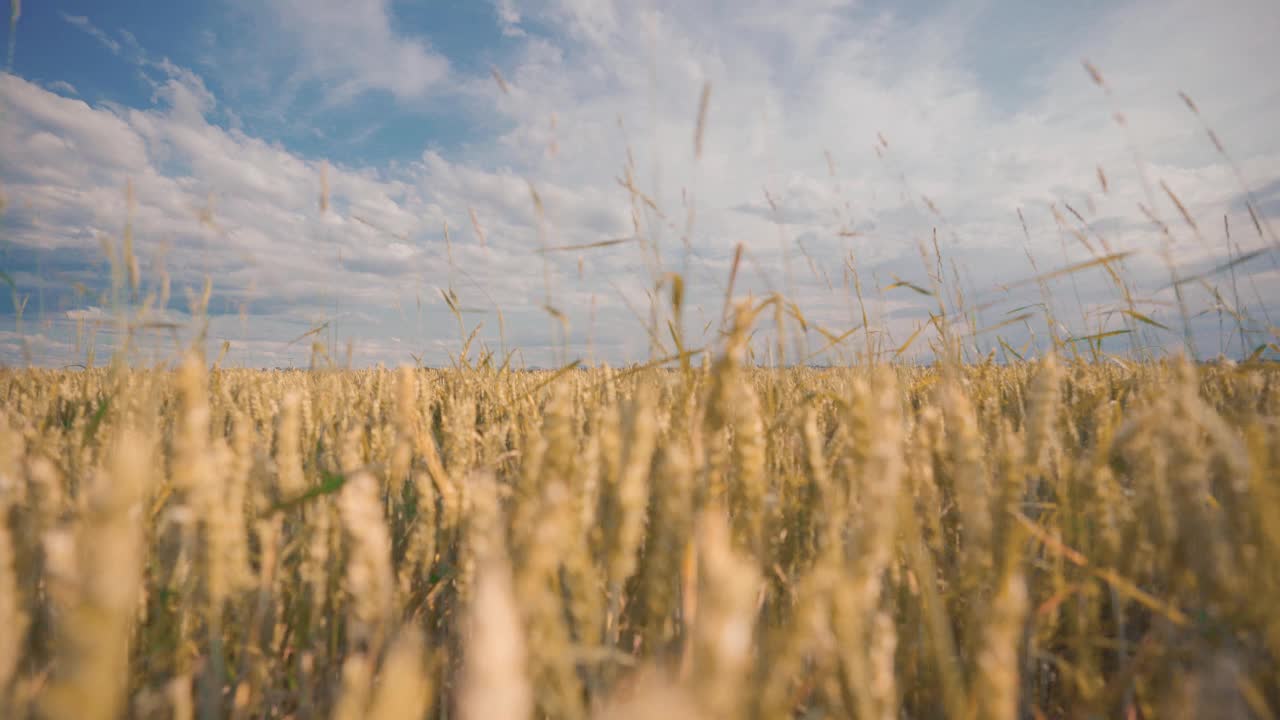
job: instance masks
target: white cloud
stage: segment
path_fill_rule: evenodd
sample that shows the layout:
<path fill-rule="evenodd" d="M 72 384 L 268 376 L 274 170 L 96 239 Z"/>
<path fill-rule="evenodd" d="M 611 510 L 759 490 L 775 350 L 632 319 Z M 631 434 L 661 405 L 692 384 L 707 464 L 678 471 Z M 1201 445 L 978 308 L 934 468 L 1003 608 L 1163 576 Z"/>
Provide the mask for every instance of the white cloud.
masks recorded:
<path fill-rule="evenodd" d="M 100 286 L 104 274 L 87 266 L 101 256 L 101 238 L 111 238 L 117 253 L 128 213 L 124 190 L 131 181 L 137 198 L 131 215 L 138 255 L 150 271 L 143 292 L 159 292 L 162 269 L 173 277 L 175 297 L 182 287 L 197 288 L 206 272 L 214 281 L 218 296 L 233 308 L 246 302 L 257 332 L 284 324 L 284 335 L 340 312 L 347 337 L 364 337 L 363 350 L 392 352 L 378 337 L 413 327 L 416 301 L 424 298 L 431 334 L 452 326 L 435 289 L 450 283 L 440 234 L 447 219 L 455 230 L 456 281 L 467 306 L 488 305 L 487 295 L 507 308 L 516 308 L 534 294 L 522 279 L 531 256 L 520 230 L 520 210 L 511 197 L 469 199 L 490 234 L 484 250 L 468 235 L 469 209 L 458 193 L 518 183 L 513 177 L 458 169 L 436 158 L 410 164 L 401 172 L 339 168 L 328 170 L 331 210 L 320 214 L 321 166 L 256 138 L 210 125 L 204 117 L 213 101 L 190 102 L 208 93 L 195 76 L 175 70 L 161 95 L 162 106 L 153 110 L 97 108 L 53 94 L 15 76 L 0 76 L 0 96 L 10 119 L 0 130 L 0 146 L 16 149 L 0 160 L 0 169 L 17 223 L 9 237 L 18 245 L 49 258 L 65 249 L 73 254 L 45 264 L 66 264 L 69 279 Z M 77 307 L 61 313 L 67 320 L 86 319 L 92 311 Z M 305 353 L 305 348 L 283 348 L 279 352 Z M 527 201 L 523 221 L 533 217 Z"/>
<path fill-rule="evenodd" d="M 274 21 L 274 31 L 295 43 L 301 62 L 299 72 L 303 77 L 324 82 L 330 101 L 336 103 L 346 102 L 368 91 L 386 91 L 399 100 L 421 100 L 448 79 L 450 62 L 422 39 L 405 37 L 396 31 L 389 0 L 270 0 L 260 5 Z"/>
<path fill-rule="evenodd" d="M 101 307 L 91 305 L 86 307 L 65 311 L 65 318 L 72 320 L 83 320 L 87 321 L 94 320 L 102 320 L 110 317 Z"/>
<path fill-rule="evenodd" d="M 63 20 L 88 34 L 113 53 L 118 54 L 122 51 L 121 43 L 110 36 L 104 31 L 93 24 L 88 17 L 72 15 L 59 11 Z"/>
<path fill-rule="evenodd" d="M 503 308 L 507 336 L 548 365 L 555 345 L 543 297 L 571 319 L 570 348 L 618 362 L 645 353 L 649 342 L 627 303 L 646 316 L 652 285 L 666 269 L 686 273 L 689 331 L 718 320 L 734 245 L 747 245 L 738 292 L 788 291 L 812 321 L 843 331 L 858 318 L 843 267 L 852 252 L 872 307 L 897 343 L 923 318 L 924 300 L 904 288 L 878 293 L 897 276 L 924 285 L 933 262 L 918 253 L 937 227 L 948 284 L 958 269 L 971 304 L 999 300 L 999 286 L 1031 275 L 1030 254 L 1042 272 L 1088 257 L 1067 203 L 1087 220 L 1086 242 L 1139 253 L 1125 261 L 1138 293 L 1155 300 L 1167 278 L 1160 235 L 1136 208 L 1150 203 L 1173 231 L 1172 256 L 1183 267 L 1210 267 L 1226 256 L 1219 228 L 1226 213 L 1245 252 L 1273 241 L 1257 237 L 1239 199 L 1245 189 L 1176 95 L 1187 89 L 1232 151 L 1247 186 L 1257 191 L 1280 177 L 1280 141 L 1270 129 L 1280 109 L 1266 72 L 1280 57 L 1266 30 L 1273 6 L 1242 1 L 1213 10 L 1192 2 L 1131 2 L 1090 18 L 1064 9 L 1041 22 L 1023 18 L 1018 36 L 993 35 L 983 19 L 999 5 L 953 5 L 934 12 L 875 10 L 833 0 L 785 10 L 766 2 L 660 5 L 578 0 L 542 3 L 495 2 L 495 23 L 517 41 L 517 53 L 500 63 L 508 93 L 486 75 L 460 76 L 425 41 L 399 32 L 387 2 L 321 3 L 274 0 L 268 5 L 308 78 L 324 83 L 335 101 L 377 89 L 407 101 L 449 89 L 504 128 L 486 142 L 410 154 L 391 166 L 330 168 L 331 211 L 321 216 L 318 162 L 207 119 L 225 104 L 190 70 L 158 62 L 157 109 L 93 107 L 6 76 L 0 91 L 15 120 L 0 131 L 3 148 L 22 148 L 0 162 L 9 198 L 31 207 L 15 238 L 33 247 L 97 247 L 96 233 L 119 234 L 125 215 L 122 187 L 132 177 L 138 194 L 135 222 L 143 252 L 159 255 L 190 284 L 207 271 L 228 301 L 248 304 L 249 338 L 270 352 L 271 339 L 341 312 L 340 326 L 389 359 L 450 343 L 457 330 L 436 289 L 453 284 L 468 309 Z M 1036 47 L 1041 33 L 1052 33 L 1053 54 L 1015 65 L 977 66 L 973 46 Z M 1087 311 L 1116 302 L 1116 292 L 1100 273 L 1074 278 Z M 637 221 L 649 243 L 540 255 L 538 249 L 630 236 Z M 712 88 L 701 158 L 694 160 L 694 125 L 704 82 Z M 1071 279 L 1054 284 L 1059 316 L 1079 326 Z M 1040 299 L 1030 285 L 984 314 L 984 325 L 999 322 L 1006 308 Z M 1199 224 L 1201 239 L 1188 231 L 1160 182 L 1174 190 Z M 1276 285 L 1259 280 L 1245 304 L 1276 306 Z M 1079 62 L 1086 57 L 1101 67 L 1114 96 L 1093 87 Z M 493 312 L 466 316 L 496 346 L 499 325 Z M 618 186 L 631 156 L 638 196 Z M 1176 326 L 1176 310 L 1153 304 L 1155 317 Z M 197 221 L 212 196 L 214 229 Z M 486 237 L 482 248 L 472 228 L 472 210 Z M 1201 288 L 1188 288 L 1201 310 L 1208 302 Z M 1203 331 L 1216 338 L 1216 317 L 1205 317 Z M 1017 210 L 1026 216 L 1031 240 L 1025 244 Z M 1111 120 L 1123 111 L 1128 133 Z M 441 236 L 450 227 L 451 254 Z"/>
<path fill-rule="evenodd" d="M 49 89 L 64 95 L 69 95 L 73 96 L 79 94 L 75 87 L 70 83 L 63 81 L 55 81 L 48 84 Z"/>
<path fill-rule="evenodd" d="M 523 37 L 527 34 L 520 26 L 522 17 L 513 0 L 496 0 L 495 9 L 499 25 L 504 35 L 511 37 Z"/>

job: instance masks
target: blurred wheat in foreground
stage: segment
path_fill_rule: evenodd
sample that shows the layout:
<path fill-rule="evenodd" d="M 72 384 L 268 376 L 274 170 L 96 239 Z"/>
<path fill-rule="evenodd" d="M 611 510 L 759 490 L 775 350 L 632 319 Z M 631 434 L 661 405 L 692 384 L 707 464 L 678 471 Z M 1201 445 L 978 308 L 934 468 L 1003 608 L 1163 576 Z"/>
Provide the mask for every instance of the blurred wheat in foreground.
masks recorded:
<path fill-rule="evenodd" d="M 722 359 L 699 368 L 522 373 L 504 370 L 212 371 L 195 355 L 176 370 L 0 370 L 0 717 L 99 718 L 823 718 L 1277 717 L 1280 705 L 1280 371 L 1266 363 L 1198 365 L 1183 361 L 1095 364 L 1048 358 L 1034 363 L 770 370 L 745 366 L 731 344 Z"/>

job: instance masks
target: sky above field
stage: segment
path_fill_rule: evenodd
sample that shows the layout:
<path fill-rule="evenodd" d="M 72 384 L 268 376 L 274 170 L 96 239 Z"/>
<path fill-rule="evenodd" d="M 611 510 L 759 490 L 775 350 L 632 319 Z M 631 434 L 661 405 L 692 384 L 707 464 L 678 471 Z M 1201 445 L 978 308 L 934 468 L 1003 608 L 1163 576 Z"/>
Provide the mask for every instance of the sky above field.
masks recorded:
<path fill-rule="evenodd" d="M 139 360 L 171 360 L 175 339 L 190 336 L 191 304 L 211 280 L 207 314 L 210 355 L 229 342 L 225 363 L 258 366 L 306 365 L 317 340 L 353 364 L 449 363 L 477 327 L 469 352 L 521 350 L 515 362 L 546 366 L 577 359 L 622 363 L 676 351 L 665 321 L 651 334 L 651 294 L 668 304 L 672 272 L 684 278 L 684 347 L 714 345 L 736 247 L 744 248 L 734 295 L 785 293 L 808 323 L 792 332 L 788 359 L 836 363 L 867 346 L 860 330 L 824 353 L 819 350 L 863 321 L 850 269 L 857 269 L 874 340 L 888 350 L 902 348 L 940 303 L 930 295 L 936 236 L 948 313 L 962 302 L 977 311 L 954 322 L 984 350 L 1004 340 L 1016 350 L 1048 335 L 1036 275 L 1122 251 L 1136 305 L 1127 306 L 1100 266 L 1050 280 L 1050 304 L 1065 337 L 1127 330 L 1106 340 L 1108 349 L 1181 347 L 1183 322 L 1168 269 L 1190 278 L 1240 258 L 1231 269 L 1181 284 L 1192 337 L 1201 355 L 1246 353 L 1264 341 L 1280 302 L 1280 252 L 1280 210 L 1280 6 L 1271 0 L 1090 2 L 722 2 L 253 0 L 102 2 L 47 0 L 23 3 L 9 27 L 0 84 L 0 363 L 83 363 L 91 341 L 101 359 L 131 331 Z M 137 290 L 121 257 L 127 238 L 136 261 Z M 112 319 L 121 306 L 135 319 L 130 330 Z M 926 339 L 902 354 L 928 357 Z M 1100 71 L 1105 88 L 1090 79 L 1085 59 Z M 700 154 L 694 147 L 705 90 Z"/>

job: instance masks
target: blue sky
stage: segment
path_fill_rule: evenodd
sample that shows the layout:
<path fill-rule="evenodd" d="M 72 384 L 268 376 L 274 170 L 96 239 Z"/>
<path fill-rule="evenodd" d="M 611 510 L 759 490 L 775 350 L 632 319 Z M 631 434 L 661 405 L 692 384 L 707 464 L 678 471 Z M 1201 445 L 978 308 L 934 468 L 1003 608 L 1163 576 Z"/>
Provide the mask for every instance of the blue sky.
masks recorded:
<path fill-rule="evenodd" d="M 1183 342 L 1167 259 L 1185 276 L 1219 265 L 1235 254 L 1280 246 L 1280 89 L 1267 68 L 1280 67 L 1280 6 L 1259 0 L 1089 3 L 959 2 L 714 2 L 283 0 L 103 3 L 50 0 L 25 3 L 11 35 L 12 64 L 0 80 L 0 267 L 8 281 L 0 294 L 0 363 L 81 363 L 91 342 L 101 358 L 121 342 L 120 309 L 133 319 L 136 360 L 171 360 L 174 341 L 157 323 L 188 323 L 189 299 L 211 280 L 209 347 L 230 343 L 227 362 L 262 366 L 306 363 L 311 339 L 290 343 L 309 329 L 355 363 L 447 362 L 477 324 L 478 345 L 542 366 L 577 358 L 615 363 L 646 359 L 654 347 L 644 323 L 666 273 L 683 273 L 689 300 L 684 322 L 690 345 L 713 343 L 735 245 L 747 249 L 736 295 L 785 292 L 812 323 L 838 335 L 858 323 L 847 267 L 857 265 L 880 344 L 897 348 L 938 304 L 894 283 L 930 284 L 919 250 L 937 228 L 948 294 L 982 306 L 977 327 L 1000 325 L 1015 308 L 1041 300 L 1034 284 L 1003 287 L 1110 249 L 1123 252 L 1143 313 L 1175 330 L 1125 324 L 1116 291 L 1099 272 L 1054 281 L 1052 303 L 1065 335 L 1134 328 L 1108 346 L 1176 348 Z M 1270 249 L 1225 275 L 1185 286 L 1193 336 L 1202 355 L 1262 343 L 1280 306 L 1280 255 Z M 973 339 L 984 350 L 1000 335 L 1017 347 L 1049 334 L 1043 317 Z M 792 359 L 826 344 L 819 329 L 789 327 Z M 1223 157 L 1178 97 L 1187 91 L 1230 153 Z M 701 156 L 692 151 L 702 87 L 711 87 Z M 1250 336 L 1219 332 L 1227 310 L 1249 318 Z M 577 252 L 541 249 L 625 237 L 630 242 Z M 138 285 L 120 259 L 128 225 Z M 461 327 L 441 295 L 451 289 L 464 309 Z M 1080 66 L 1086 58 L 1103 71 L 1106 92 Z M 1245 202 L 1250 195 L 1261 216 L 1256 229 Z M 848 359 L 843 345 L 816 360 Z M 1196 223 L 1187 224 L 1166 185 Z"/>

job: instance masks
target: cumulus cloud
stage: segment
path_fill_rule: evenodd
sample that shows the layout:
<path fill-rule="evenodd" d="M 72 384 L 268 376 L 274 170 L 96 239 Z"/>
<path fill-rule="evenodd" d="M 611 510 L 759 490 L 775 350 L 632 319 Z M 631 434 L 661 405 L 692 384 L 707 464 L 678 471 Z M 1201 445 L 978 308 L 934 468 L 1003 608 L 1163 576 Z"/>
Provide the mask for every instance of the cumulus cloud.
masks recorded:
<path fill-rule="evenodd" d="M 204 118 L 214 102 L 196 75 L 174 68 L 153 110 L 98 107 L 56 95 L 15 76 L 0 76 L 0 97 L 12 120 L 0 130 L 0 145 L 15 150 L 0 160 L 0 174 L 6 179 L 19 281 L 49 293 L 51 302 L 73 303 L 86 287 L 90 297 L 105 297 L 110 289 L 106 257 L 119 257 L 123 229 L 129 224 L 144 271 L 143 295 L 171 282 L 173 308 L 184 308 L 184 291 L 196 291 L 208 275 L 217 289 L 211 312 L 252 316 L 254 337 L 268 328 L 289 332 L 326 320 L 345 327 L 345 338 L 361 338 L 361 351 L 387 361 L 429 348 L 386 345 L 378 335 L 421 325 L 423 338 L 447 327 L 438 289 L 456 283 L 462 296 L 484 302 L 486 314 L 502 305 L 516 317 L 532 293 L 533 281 L 525 278 L 532 253 L 526 241 L 533 216 L 527 186 L 508 173 L 487 173 L 458 168 L 430 154 L 395 173 L 377 169 L 327 167 L 237 131 L 215 127 Z M 488 243 L 482 248 L 468 229 L 472 210 L 487 229 Z M 450 271 L 443 236 L 446 223 L 453 223 L 455 271 Z M 65 309 L 67 320 L 99 319 L 100 307 Z M 328 188 L 328 208 L 321 211 L 322 175 Z M 284 356 L 306 353 L 304 349 L 276 348 Z M 564 194 L 551 186 L 552 198 Z"/>

